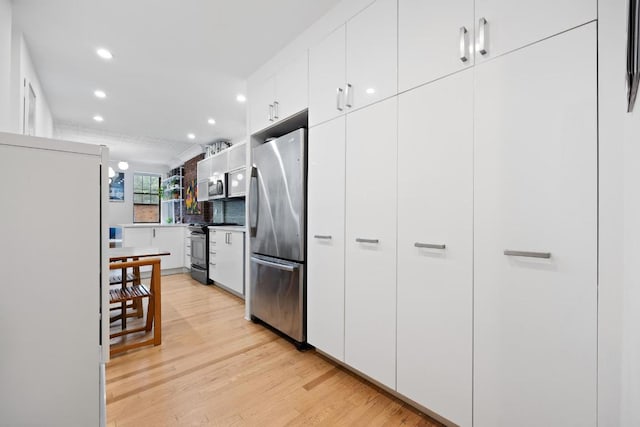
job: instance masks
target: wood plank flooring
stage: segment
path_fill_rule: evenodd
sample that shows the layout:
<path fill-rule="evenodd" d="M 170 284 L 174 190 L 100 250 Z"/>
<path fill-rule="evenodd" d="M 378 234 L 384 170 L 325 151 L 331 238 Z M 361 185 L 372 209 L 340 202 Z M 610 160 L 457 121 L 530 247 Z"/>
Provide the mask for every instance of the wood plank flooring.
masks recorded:
<path fill-rule="evenodd" d="M 161 346 L 144 348 L 113 357 L 107 366 L 107 414 L 109 427 L 146 426 L 287 426 L 312 425 L 335 426 L 440 426 L 440 424 L 341 367 L 337 366 L 313 351 L 298 352 L 293 345 L 264 327 L 245 320 L 243 301 L 215 287 L 202 285 L 185 274 L 162 277 L 162 300 L 163 342 Z"/>

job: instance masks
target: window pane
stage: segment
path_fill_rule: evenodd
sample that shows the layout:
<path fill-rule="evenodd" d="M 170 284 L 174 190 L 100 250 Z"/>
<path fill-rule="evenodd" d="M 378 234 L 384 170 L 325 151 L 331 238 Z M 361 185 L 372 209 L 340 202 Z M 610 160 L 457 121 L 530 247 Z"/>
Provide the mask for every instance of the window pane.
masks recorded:
<path fill-rule="evenodd" d="M 156 196 L 151 196 L 151 203 L 156 204 L 156 206 L 159 202 L 159 196 L 155 195 Z"/>
<path fill-rule="evenodd" d="M 134 192 L 136 192 L 137 193 L 142 191 L 142 177 L 138 175 L 135 175 L 134 178 Z"/>

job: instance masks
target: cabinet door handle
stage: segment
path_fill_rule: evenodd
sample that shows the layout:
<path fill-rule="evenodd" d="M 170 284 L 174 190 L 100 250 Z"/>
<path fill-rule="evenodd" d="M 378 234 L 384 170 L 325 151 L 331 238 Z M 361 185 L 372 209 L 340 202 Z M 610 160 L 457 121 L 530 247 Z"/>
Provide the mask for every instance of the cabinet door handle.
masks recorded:
<path fill-rule="evenodd" d="M 503 255 L 510 256 L 523 257 L 538 258 L 542 258 L 547 259 L 551 258 L 551 253 L 549 252 L 539 252 L 523 251 L 509 250 L 505 250 Z"/>
<path fill-rule="evenodd" d="M 445 249 L 447 245 L 443 244 L 433 244 L 416 242 L 414 245 L 417 248 L 439 249 Z"/>
<path fill-rule="evenodd" d="M 461 26 L 459 31 L 460 31 L 459 49 L 460 53 L 460 59 L 463 63 L 468 61 L 467 50 L 468 52 L 467 46 L 467 42 L 468 32 L 465 26 Z"/>
<path fill-rule="evenodd" d="M 268 120 L 272 122 L 274 121 L 274 106 L 273 104 L 269 104 L 268 113 Z"/>
<path fill-rule="evenodd" d="M 330 235 L 314 235 L 314 238 L 317 239 L 324 240 L 328 240 L 332 239 L 332 236 Z"/>
<path fill-rule="evenodd" d="M 365 243 L 378 244 L 380 240 L 376 239 L 371 239 L 357 238 L 354 240 L 358 243 Z"/>
<path fill-rule="evenodd" d="M 345 92 L 345 96 L 346 100 L 345 105 L 348 108 L 352 108 L 353 100 L 352 102 L 353 96 L 353 89 L 351 84 L 347 83 L 346 86 Z"/>
<path fill-rule="evenodd" d="M 336 92 L 336 109 L 339 111 L 343 111 L 343 109 L 341 106 L 341 99 L 343 92 L 344 92 L 342 88 L 338 87 Z"/>
<path fill-rule="evenodd" d="M 156 230 L 157 229 L 153 228 L 153 236 L 155 239 L 156 235 Z"/>
<path fill-rule="evenodd" d="M 487 54 L 486 38 L 486 34 L 487 20 L 483 17 L 479 19 L 478 42 L 478 47 L 477 49 L 480 54 L 485 55 Z"/>
<path fill-rule="evenodd" d="M 274 105 L 274 119 L 279 119 L 279 102 L 275 101 L 273 105 Z"/>

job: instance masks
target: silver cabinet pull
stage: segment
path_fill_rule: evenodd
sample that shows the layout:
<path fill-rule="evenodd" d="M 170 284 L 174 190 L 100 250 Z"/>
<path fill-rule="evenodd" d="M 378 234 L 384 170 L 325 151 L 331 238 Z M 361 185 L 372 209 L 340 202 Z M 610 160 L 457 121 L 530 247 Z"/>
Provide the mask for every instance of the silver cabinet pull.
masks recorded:
<path fill-rule="evenodd" d="M 416 242 L 414 245 L 417 248 L 439 249 L 445 249 L 447 245 L 443 244 L 433 244 Z"/>
<path fill-rule="evenodd" d="M 510 256 L 523 257 L 538 258 L 542 258 L 547 259 L 551 258 L 551 253 L 549 252 L 539 252 L 523 251 L 509 250 L 505 250 L 503 255 Z"/>
<path fill-rule="evenodd" d="M 336 109 L 339 111 L 343 111 L 343 109 L 341 106 L 341 99 L 343 92 L 344 92 L 342 88 L 337 88 L 336 99 Z"/>
<path fill-rule="evenodd" d="M 328 240 L 332 239 L 332 236 L 330 235 L 314 235 L 314 238 L 324 240 Z"/>
<path fill-rule="evenodd" d="M 273 115 L 274 111 L 274 106 L 273 104 L 269 104 L 268 115 L 268 120 L 272 122 L 274 121 Z"/>
<path fill-rule="evenodd" d="M 357 238 L 354 240 L 358 243 L 367 243 L 378 244 L 380 240 L 376 239 L 371 239 Z"/>
<path fill-rule="evenodd" d="M 463 27 L 460 27 L 460 38 L 459 43 L 460 59 L 463 63 L 468 61 L 467 51 L 467 42 L 468 32 L 465 26 L 461 26 Z"/>
<path fill-rule="evenodd" d="M 347 82 L 345 93 L 346 102 L 345 105 L 348 108 L 352 108 L 352 102 L 353 94 L 352 85 L 348 83 Z"/>
<path fill-rule="evenodd" d="M 274 119 L 279 119 L 279 102 L 275 101 L 273 105 L 274 105 Z"/>
<path fill-rule="evenodd" d="M 485 55 L 487 54 L 486 39 L 486 32 L 487 20 L 483 17 L 479 19 L 478 43 L 478 47 L 477 49 L 480 54 Z"/>

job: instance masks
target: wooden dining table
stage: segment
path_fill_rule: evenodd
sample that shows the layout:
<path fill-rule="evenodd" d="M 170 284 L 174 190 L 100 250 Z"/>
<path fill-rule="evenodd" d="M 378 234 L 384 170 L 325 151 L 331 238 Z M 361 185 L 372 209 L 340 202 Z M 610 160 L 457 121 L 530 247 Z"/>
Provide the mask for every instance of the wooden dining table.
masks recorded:
<path fill-rule="evenodd" d="M 137 261 L 142 258 L 157 257 L 170 255 L 170 251 L 157 247 L 120 247 L 116 248 L 110 248 L 108 252 L 111 269 L 117 269 L 117 263 L 127 263 L 130 261 Z M 136 317 L 142 317 L 142 303 L 138 298 L 130 308 L 135 308 L 135 313 L 127 314 L 127 305 L 126 301 L 121 303 L 121 314 L 112 320 L 120 319 L 123 332 L 127 327 L 127 317 L 135 316 Z M 133 267 L 133 276 L 127 276 L 127 268 L 122 268 L 120 281 L 116 282 L 121 284 L 124 289 L 130 281 L 134 285 L 139 285 L 141 277 L 140 271 L 140 267 Z M 153 317 L 154 329 L 161 331 L 160 323 L 161 315 L 160 298 L 156 298 L 158 303 L 155 306 Z M 160 288 L 150 290 L 154 293 L 160 293 Z M 160 280 L 156 281 L 159 285 Z M 158 343 L 160 338 L 157 338 Z"/>

